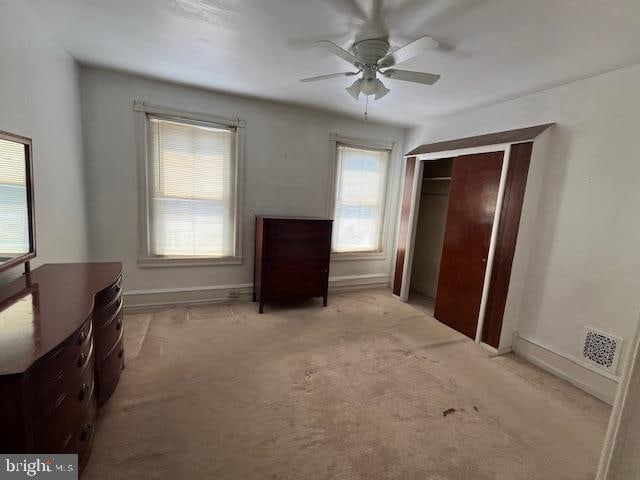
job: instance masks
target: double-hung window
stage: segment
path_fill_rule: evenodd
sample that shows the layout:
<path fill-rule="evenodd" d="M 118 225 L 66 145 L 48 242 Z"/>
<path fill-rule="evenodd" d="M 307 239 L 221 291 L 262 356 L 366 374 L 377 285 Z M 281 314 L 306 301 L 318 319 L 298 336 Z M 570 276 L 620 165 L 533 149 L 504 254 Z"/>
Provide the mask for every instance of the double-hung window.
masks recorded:
<path fill-rule="evenodd" d="M 3 231 L 0 236 L 0 261 L 29 251 L 29 238 L 27 190 L 27 185 L 25 163 L 25 145 L 16 142 L 0 139 L 0 163 L 3 167 L 0 171 L 0 215 Z"/>
<path fill-rule="evenodd" d="M 333 241 L 332 250 L 336 253 L 381 252 L 383 248 L 384 219 L 386 206 L 386 189 L 389 164 L 390 150 L 359 147 L 336 143 L 336 156 Z"/>
<path fill-rule="evenodd" d="M 237 127 L 175 117 L 145 113 L 146 127 L 146 195 L 144 204 L 146 215 L 146 240 L 144 261 L 181 260 L 185 261 L 209 260 L 213 261 L 238 258 L 239 229 L 237 188 L 238 182 L 238 154 Z"/>

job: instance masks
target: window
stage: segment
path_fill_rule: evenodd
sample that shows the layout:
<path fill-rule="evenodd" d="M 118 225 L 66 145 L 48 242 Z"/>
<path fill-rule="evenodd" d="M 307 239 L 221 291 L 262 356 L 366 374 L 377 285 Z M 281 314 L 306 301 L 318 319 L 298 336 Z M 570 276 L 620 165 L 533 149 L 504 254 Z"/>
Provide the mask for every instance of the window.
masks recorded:
<path fill-rule="evenodd" d="M 145 260 L 183 260 L 222 260 L 238 257 L 239 236 L 237 190 L 238 179 L 237 130 L 235 126 L 149 113 L 145 106 L 146 130 L 146 196 L 145 200 L 146 230 Z"/>
<path fill-rule="evenodd" d="M 336 174 L 333 241 L 333 251 L 338 253 L 349 252 L 377 252 L 382 250 L 382 244 L 387 176 L 390 151 L 385 149 L 371 149 L 351 146 L 337 143 L 336 156 Z"/>
<path fill-rule="evenodd" d="M 0 183 L 0 215 L 2 230 L 0 237 L 0 263 L 4 259 L 30 251 L 29 238 L 27 188 L 27 183 L 25 163 L 25 145 L 17 142 L 0 139 Z"/>

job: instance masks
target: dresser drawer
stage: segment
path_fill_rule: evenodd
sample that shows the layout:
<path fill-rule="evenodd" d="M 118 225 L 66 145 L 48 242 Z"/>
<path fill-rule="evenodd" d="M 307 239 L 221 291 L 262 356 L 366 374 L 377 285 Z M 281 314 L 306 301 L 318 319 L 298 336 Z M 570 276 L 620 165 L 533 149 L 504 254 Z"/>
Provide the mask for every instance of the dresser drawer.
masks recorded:
<path fill-rule="evenodd" d="M 324 275 L 328 273 L 329 266 L 329 262 L 324 259 L 310 259 L 312 260 L 302 259 L 295 262 L 282 261 L 270 261 L 265 264 L 265 270 L 264 272 L 265 278 L 269 278 L 277 276 L 289 276 L 293 277 L 308 276 L 313 276 L 317 278 L 320 275 Z"/>
<path fill-rule="evenodd" d="M 280 240 L 269 247 L 266 257 L 267 261 L 274 260 L 287 261 L 295 261 L 307 259 L 324 259 L 328 261 L 330 254 L 330 243 L 326 240 L 319 240 L 315 239 L 307 242 L 301 242 L 293 240 Z"/>
<path fill-rule="evenodd" d="M 61 380 L 64 375 L 79 375 L 81 370 L 84 366 L 89 358 L 89 354 L 93 345 L 92 328 L 92 320 L 88 319 L 79 330 L 74 333 L 71 337 L 52 353 L 41 359 L 34 368 L 32 375 L 33 375 L 34 383 L 37 387 L 36 394 L 47 391 L 52 384 Z"/>
<path fill-rule="evenodd" d="M 98 365 L 107 357 L 123 334 L 123 329 L 124 313 L 121 308 L 109 322 L 96 329 L 94 336 L 94 341 L 96 353 L 96 361 Z"/>
<path fill-rule="evenodd" d="M 75 426 L 72 433 L 70 440 L 65 448 L 63 453 L 79 455 L 79 465 L 83 464 L 91 446 L 95 430 L 95 417 L 97 409 L 95 395 L 91 395 L 88 407 L 85 414 Z"/>
<path fill-rule="evenodd" d="M 94 307 L 96 311 L 103 308 L 109 304 L 121 294 L 122 290 L 122 277 L 120 276 L 113 284 L 100 292 L 95 296 L 95 303 Z"/>
<path fill-rule="evenodd" d="M 276 299 L 293 299 L 318 296 L 322 296 L 325 294 L 326 282 L 322 279 L 317 278 L 317 276 L 301 276 L 297 277 L 287 276 L 271 276 L 267 285 L 266 283 L 262 288 L 262 294 L 265 298 Z"/>
<path fill-rule="evenodd" d="M 96 371 L 98 387 L 97 393 L 98 403 L 98 408 L 107 401 L 114 391 L 118 383 L 122 369 L 124 368 L 124 355 L 123 338 L 122 335 L 113 349 L 103 361 L 99 363 Z"/>
<path fill-rule="evenodd" d="M 50 385 L 48 389 L 40 392 L 35 398 L 33 404 L 33 414 L 35 422 L 38 424 L 46 420 L 56 413 L 62 406 L 68 397 L 74 398 L 81 403 L 94 387 L 94 353 L 90 350 L 89 359 L 81 370 L 79 376 L 75 369 L 67 369 L 59 380 Z"/>
<path fill-rule="evenodd" d="M 99 309 L 95 310 L 93 315 L 94 319 L 94 323 L 97 328 L 99 328 L 112 320 L 119 312 L 122 308 L 123 304 L 123 297 L 120 292 L 110 303 Z"/>
<path fill-rule="evenodd" d="M 44 418 L 40 423 L 35 426 L 34 433 L 34 446 L 37 453 L 44 453 L 59 452 L 64 451 L 73 440 L 74 435 L 78 425 L 87 415 L 90 410 L 94 394 L 95 384 L 91 381 L 89 387 L 89 391 L 85 394 L 80 395 L 80 388 L 78 395 L 70 395 L 66 396 L 60 405 L 49 415 Z"/>
<path fill-rule="evenodd" d="M 315 221 L 311 222 L 286 222 L 270 223 L 267 229 L 267 238 L 278 240 L 293 240 L 298 242 L 302 241 L 306 242 L 315 240 L 326 241 L 331 238 L 331 224 L 323 223 Z"/>

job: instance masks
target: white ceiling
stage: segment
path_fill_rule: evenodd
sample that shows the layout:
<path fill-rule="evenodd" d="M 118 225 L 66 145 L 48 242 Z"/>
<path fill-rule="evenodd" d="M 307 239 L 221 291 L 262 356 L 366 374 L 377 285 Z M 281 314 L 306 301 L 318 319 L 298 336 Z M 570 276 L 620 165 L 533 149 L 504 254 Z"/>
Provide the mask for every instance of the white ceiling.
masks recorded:
<path fill-rule="evenodd" d="M 369 102 L 370 119 L 403 125 L 418 125 L 422 120 L 490 104 L 610 70 L 640 62 L 640 2 L 636 0 L 60 0 L 26 0 L 52 36 L 78 61 L 217 90 L 299 104 L 355 115 L 363 115 L 364 100 L 355 101 L 344 90 L 354 79 L 345 78 L 302 84 L 300 78 L 349 70 L 349 64 L 312 45 L 315 40 L 330 39 L 348 48 L 356 37 L 378 36 L 382 30 L 390 31 L 392 43 L 398 45 L 425 34 L 440 40 L 442 47 L 404 64 L 402 68 L 441 74 L 441 81 L 432 87 L 385 79 L 392 92 L 383 99 Z M 377 4 L 383 24 L 357 17 L 371 18 Z"/>

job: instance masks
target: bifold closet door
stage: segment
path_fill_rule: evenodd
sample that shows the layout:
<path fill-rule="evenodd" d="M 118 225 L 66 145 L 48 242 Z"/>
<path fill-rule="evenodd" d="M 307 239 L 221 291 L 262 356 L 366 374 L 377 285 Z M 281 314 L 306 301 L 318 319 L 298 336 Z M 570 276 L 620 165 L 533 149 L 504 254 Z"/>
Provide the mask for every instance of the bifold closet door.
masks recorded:
<path fill-rule="evenodd" d="M 401 215 L 396 256 L 396 262 L 394 275 L 393 294 L 401 296 L 402 279 L 403 275 L 405 258 L 409 244 L 408 231 L 409 233 L 409 217 L 411 209 L 412 195 L 415 171 L 416 169 L 416 157 L 409 157 L 406 161 L 405 175 L 403 185 L 403 192 L 401 208 Z"/>
<path fill-rule="evenodd" d="M 440 321 L 471 338 L 475 338 L 479 313 L 492 229 L 496 207 L 504 152 L 493 152 L 461 156 L 454 159 L 443 248 L 439 276 L 434 316 Z"/>

